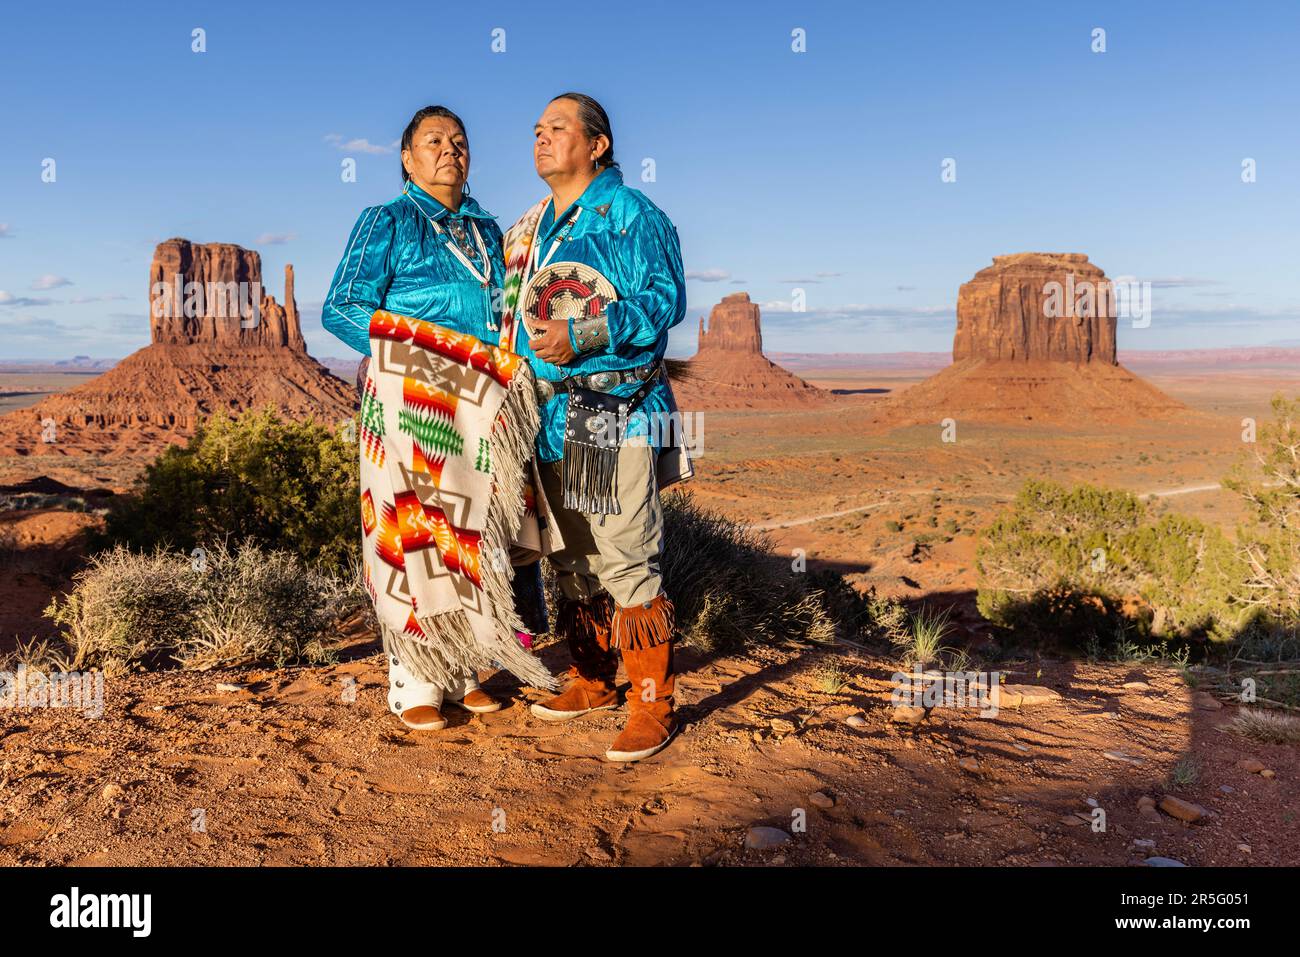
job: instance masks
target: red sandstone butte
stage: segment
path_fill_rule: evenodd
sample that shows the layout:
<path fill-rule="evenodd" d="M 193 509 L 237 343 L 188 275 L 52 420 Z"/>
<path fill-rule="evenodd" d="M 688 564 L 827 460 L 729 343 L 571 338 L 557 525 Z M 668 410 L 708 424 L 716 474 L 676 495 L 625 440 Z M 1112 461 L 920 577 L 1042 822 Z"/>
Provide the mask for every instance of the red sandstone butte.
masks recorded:
<path fill-rule="evenodd" d="M 959 288 L 952 366 L 879 404 L 880 418 L 893 424 L 938 423 L 949 417 L 960 421 L 1039 422 L 1063 425 L 1125 422 L 1187 413 L 1188 409 L 1120 365 L 1117 361 L 1115 304 L 1105 272 L 1080 253 L 1024 253 L 1000 256 Z"/>
<path fill-rule="evenodd" d="M 132 354 L 101 375 L 73 389 L 50 396 L 35 405 L 0 417 L 0 451 L 10 454 L 127 456 L 153 453 L 192 434 L 203 419 L 219 410 L 231 414 L 269 405 L 288 418 L 314 418 L 331 426 L 352 415 L 356 391 L 306 353 L 294 293 L 293 266 L 286 266 L 284 305 L 263 289 L 260 254 L 232 244 L 199 244 L 176 238 L 158 244 L 149 271 L 151 344 Z"/>
<path fill-rule="evenodd" d="M 739 292 L 727 296 L 711 309 L 707 329 L 701 316 L 697 354 L 689 360 L 687 378 L 674 381 L 674 389 L 679 405 L 692 410 L 711 408 L 778 408 L 794 403 L 819 402 L 829 397 L 827 393 L 811 385 L 768 360 L 762 353 L 762 337 L 759 305 L 751 302 L 747 293 Z"/>

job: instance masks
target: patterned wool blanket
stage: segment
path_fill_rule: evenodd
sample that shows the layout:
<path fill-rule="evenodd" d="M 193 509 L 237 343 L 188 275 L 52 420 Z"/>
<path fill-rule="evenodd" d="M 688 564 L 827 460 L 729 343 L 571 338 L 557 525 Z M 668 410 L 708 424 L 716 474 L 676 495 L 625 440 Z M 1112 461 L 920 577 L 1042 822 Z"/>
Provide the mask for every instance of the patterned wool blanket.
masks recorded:
<path fill-rule="evenodd" d="M 421 678 L 447 687 L 466 672 L 502 666 L 532 687 L 555 688 L 555 680 L 542 663 L 523 647 L 513 631 L 524 628 L 513 603 L 511 555 L 540 556 L 540 536 L 529 468 L 539 421 L 531 368 L 520 356 L 440 325 L 378 310 L 370 324 L 371 358 L 364 385 L 359 433 L 364 575 L 388 649 L 401 648 Z"/>
<path fill-rule="evenodd" d="M 499 346 L 514 351 L 514 346 L 522 320 L 520 313 L 522 293 L 530 272 L 532 248 L 538 224 L 550 199 L 549 195 L 534 205 L 504 234 L 503 249 L 506 271 L 503 287 L 503 312 L 500 328 Z"/>

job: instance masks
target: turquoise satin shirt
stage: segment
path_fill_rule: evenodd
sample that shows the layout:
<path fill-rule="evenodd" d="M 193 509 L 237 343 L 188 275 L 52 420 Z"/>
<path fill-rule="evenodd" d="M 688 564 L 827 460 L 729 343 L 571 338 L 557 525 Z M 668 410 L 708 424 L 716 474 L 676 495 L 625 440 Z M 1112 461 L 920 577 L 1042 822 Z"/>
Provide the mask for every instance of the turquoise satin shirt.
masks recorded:
<path fill-rule="evenodd" d="M 413 182 L 409 181 L 402 195 L 385 204 L 364 209 L 353 228 L 323 305 L 322 326 L 362 355 L 370 356 L 368 327 L 374 310 L 381 308 L 395 313 L 437 323 L 496 345 L 498 338 L 505 270 L 502 249 L 502 234 L 493 217 L 468 196 L 454 214 Z M 445 245 L 451 240 L 445 225 L 440 236 L 430 222 L 445 223 L 452 216 L 477 224 L 491 267 L 486 288 Z M 481 261 L 470 260 L 481 274 L 485 272 Z"/>
<path fill-rule="evenodd" d="M 583 209 L 567 238 L 551 257 L 550 262 L 580 261 L 608 277 L 619 297 L 607 307 L 610 346 L 587 353 L 577 353 L 571 364 L 559 368 L 534 356 L 525 330 L 519 329 L 514 348 L 531 362 L 537 377 L 557 381 L 568 375 L 637 367 L 663 357 L 670 328 L 681 322 L 686 312 L 685 282 L 679 239 L 673 223 L 642 192 L 624 185 L 620 170 L 607 167 L 589 185 L 573 205 Z M 627 436 L 651 435 L 661 445 L 670 443 L 667 426 L 650 430 L 651 415 L 663 424 L 676 409 L 670 387 L 662 377 L 651 389 L 642 405 L 628 417 Z M 541 411 L 542 424 L 537 443 L 539 461 L 561 460 L 568 395 L 561 393 L 550 399 Z M 557 235 L 563 232 L 573 207 L 556 217 L 548 206 L 538 233 L 539 261 L 545 257 Z M 629 396 L 638 384 L 624 383 L 610 391 Z"/>

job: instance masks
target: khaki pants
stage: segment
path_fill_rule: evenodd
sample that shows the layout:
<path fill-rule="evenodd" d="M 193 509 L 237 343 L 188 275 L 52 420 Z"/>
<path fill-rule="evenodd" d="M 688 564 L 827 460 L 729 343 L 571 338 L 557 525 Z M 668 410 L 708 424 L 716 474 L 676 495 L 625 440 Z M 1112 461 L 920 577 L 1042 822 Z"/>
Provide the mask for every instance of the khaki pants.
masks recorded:
<path fill-rule="evenodd" d="M 617 488 L 621 514 L 592 515 L 563 508 L 562 462 L 538 463 L 544 489 L 565 544 L 563 549 L 548 555 L 557 570 L 557 586 L 566 598 L 579 600 L 593 597 L 603 587 L 620 607 L 649 602 L 664 591 L 661 576 L 661 556 L 663 548 L 663 519 L 656 477 L 657 449 L 634 437 L 618 449 Z"/>

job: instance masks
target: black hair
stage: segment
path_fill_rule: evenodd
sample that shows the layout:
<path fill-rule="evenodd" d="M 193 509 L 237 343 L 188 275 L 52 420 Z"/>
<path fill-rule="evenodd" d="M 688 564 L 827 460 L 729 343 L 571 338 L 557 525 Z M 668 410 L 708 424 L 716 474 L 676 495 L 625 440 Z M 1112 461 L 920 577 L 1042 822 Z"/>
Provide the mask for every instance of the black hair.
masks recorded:
<path fill-rule="evenodd" d="M 603 168 L 620 168 L 614 157 L 614 138 L 608 115 L 599 102 L 589 95 L 575 92 L 567 92 L 554 97 L 551 102 L 561 99 L 567 99 L 576 103 L 579 120 L 587 137 L 592 138 L 603 135 L 609 140 L 609 146 L 596 160 L 597 165 Z"/>
<path fill-rule="evenodd" d="M 413 138 L 417 129 L 424 120 L 431 117 L 443 117 L 451 119 L 460 127 L 461 131 L 468 139 L 465 125 L 458 115 L 450 109 L 440 105 L 431 105 L 422 108 L 416 112 L 407 125 L 402 135 L 400 142 L 401 151 L 410 149 Z M 403 186 L 410 180 L 410 176 L 399 157 Z"/>

